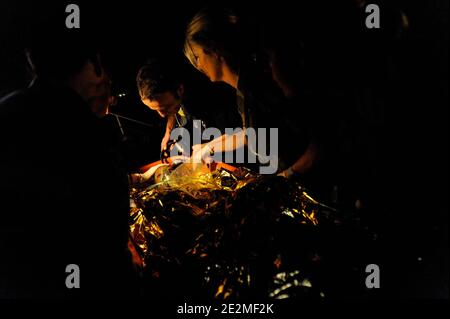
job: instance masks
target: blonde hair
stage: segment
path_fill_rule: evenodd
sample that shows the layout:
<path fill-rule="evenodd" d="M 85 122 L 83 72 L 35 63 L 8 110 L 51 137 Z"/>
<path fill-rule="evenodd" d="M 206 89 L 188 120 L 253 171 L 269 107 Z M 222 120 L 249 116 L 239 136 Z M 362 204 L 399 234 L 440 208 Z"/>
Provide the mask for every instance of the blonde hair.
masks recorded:
<path fill-rule="evenodd" d="M 192 48 L 193 43 L 199 45 L 206 53 L 210 53 L 214 52 L 223 57 L 228 66 L 234 71 L 238 71 L 243 53 L 242 47 L 243 39 L 242 29 L 239 16 L 234 11 L 227 9 L 216 9 L 206 8 L 198 12 L 188 24 L 185 37 L 184 50 L 185 55 L 193 66 L 197 68 L 197 59 Z"/>

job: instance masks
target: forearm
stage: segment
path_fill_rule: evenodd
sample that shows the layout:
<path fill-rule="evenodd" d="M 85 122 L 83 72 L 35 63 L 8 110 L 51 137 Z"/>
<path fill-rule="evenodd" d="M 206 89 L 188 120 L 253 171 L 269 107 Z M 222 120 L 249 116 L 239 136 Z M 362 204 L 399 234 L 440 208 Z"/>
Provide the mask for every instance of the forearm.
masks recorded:
<path fill-rule="evenodd" d="M 319 148 L 316 142 L 310 142 L 305 152 L 291 167 L 294 173 L 299 174 L 304 174 L 308 172 L 312 169 L 316 162 L 319 154 Z"/>
<path fill-rule="evenodd" d="M 176 114 L 170 114 L 167 119 L 166 128 L 166 135 L 168 132 L 169 136 L 171 132 L 175 125 L 176 120 L 175 115 Z"/>
<path fill-rule="evenodd" d="M 241 148 L 245 146 L 247 141 L 245 132 L 243 130 L 235 134 L 225 134 L 207 143 L 206 144 L 215 152 L 227 152 L 236 150 Z"/>

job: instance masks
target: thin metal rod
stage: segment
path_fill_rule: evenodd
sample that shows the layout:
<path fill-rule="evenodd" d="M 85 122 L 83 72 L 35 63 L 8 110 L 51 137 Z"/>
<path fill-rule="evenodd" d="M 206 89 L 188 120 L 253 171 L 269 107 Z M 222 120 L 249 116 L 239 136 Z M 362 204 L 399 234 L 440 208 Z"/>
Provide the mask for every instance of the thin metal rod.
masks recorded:
<path fill-rule="evenodd" d="M 153 128 L 155 127 L 147 123 L 143 122 L 130 118 L 126 117 L 113 113 L 110 112 L 108 113 L 116 117 L 117 118 L 125 119 L 126 120 L 137 123 L 138 124 Z"/>
<path fill-rule="evenodd" d="M 116 115 L 114 115 L 119 126 L 122 136 L 126 136 L 125 135 L 122 125 L 118 116 Z"/>

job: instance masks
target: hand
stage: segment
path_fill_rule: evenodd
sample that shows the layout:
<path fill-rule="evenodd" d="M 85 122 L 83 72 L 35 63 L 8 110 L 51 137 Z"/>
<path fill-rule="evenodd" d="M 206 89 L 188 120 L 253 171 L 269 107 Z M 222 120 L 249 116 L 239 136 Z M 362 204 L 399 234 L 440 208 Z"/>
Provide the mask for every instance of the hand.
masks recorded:
<path fill-rule="evenodd" d="M 283 171 L 277 174 L 277 176 L 284 177 L 284 178 L 288 178 L 287 175 L 287 174 L 286 170 Z"/>
<path fill-rule="evenodd" d="M 170 132 L 166 132 L 166 133 L 163 138 L 161 142 L 161 152 L 166 149 L 168 143 L 170 139 Z"/>
<path fill-rule="evenodd" d="M 279 176 L 289 179 L 298 175 L 298 173 L 297 173 L 293 170 L 292 166 L 287 169 L 283 171 L 276 175 Z"/>
<path fill-rule="evenodd" d="M 133 173 L 135 174 L 130 174 L 130 183 L 131 185 L 140 184 L 144 182 L 143 174 L 137 173 Z"/>
<path fill-rule="evenodd" d="M 190 160 L 192 164 L 192 168 L 194 171 L 201 170 L 204 168 L 203 166 L 205 163 L 208 170 L 211 169 L 211 164 L 215 162 L 214 161 L 212 157 L 213 151 L 211 147 L 207 144 L 199 145 L 201 144 L 193 146 L 193 152 Z"/>
<path fill-rule="evenodd" d="M 200 164 L 204 163 L 209 164 L 215 161 L 213 159 L 212 157 L 214 152 L 212 147 L 207 143 L 205 144 L 198 144 L 193 146 L 192 148 L 192 152 L 191 161 L 196 164 Z"/>

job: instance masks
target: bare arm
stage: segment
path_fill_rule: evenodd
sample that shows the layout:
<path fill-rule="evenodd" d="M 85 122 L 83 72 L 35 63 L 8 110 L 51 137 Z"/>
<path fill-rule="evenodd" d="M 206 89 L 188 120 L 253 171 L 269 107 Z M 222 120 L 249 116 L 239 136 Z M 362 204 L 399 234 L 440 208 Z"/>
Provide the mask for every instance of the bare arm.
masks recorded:
<path fill-rule="evenodd" d="M 320 148 L 316 142 L 311 141 L 308 146 L 306 150 L 297 160 L 293 165 L 281 173 L 279 174 L 287 178 L 291 177 L 295 175 L 301 175 L 309 172 L 313 168 L 317 161 L 320 152 Z"/>
<path fill-rule="evenodd" d="M 224 134 L 217 138 L 207 143 L 202 144 L 193 146 L 193 151 L 192 158 L 198 161 L 202 158 L 202 161 L 213 153 L 227 152 L 236 150 L 241 148 L 246 145 L 247 141 L 245 130 L 242 130 L 234 134 Z"/>
<path fill-rule="evenodd" d="M 168 116 L 167 121 L 165 134 L 162 140 L 161 145 L 161 151 L 165 149 L 170 139 L 170 136 L 171 132 L 175 125 L 175 116 L 176 115 L 172 114 Z"/>

